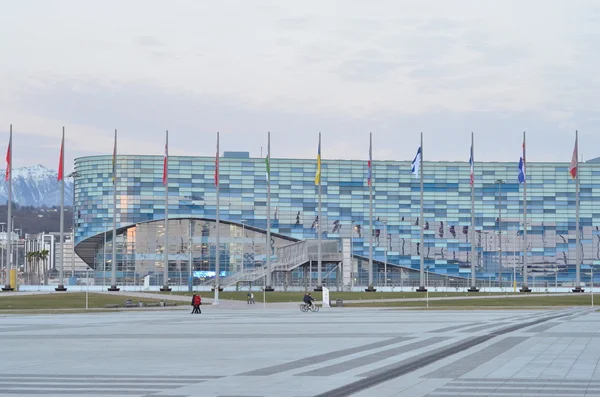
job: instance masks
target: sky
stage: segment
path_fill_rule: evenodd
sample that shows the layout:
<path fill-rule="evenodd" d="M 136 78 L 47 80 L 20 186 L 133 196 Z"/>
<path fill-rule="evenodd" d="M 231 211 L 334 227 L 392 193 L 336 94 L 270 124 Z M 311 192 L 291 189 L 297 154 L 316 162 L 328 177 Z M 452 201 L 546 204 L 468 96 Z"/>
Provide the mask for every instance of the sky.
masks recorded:
<path fill-rule="evenodd" d="M 476 161 L 519 161 L 523 131 L 527 131 L 527 161 L 571 161 L 576 128 L 579 132 L 580 154 L 586 159 L 600 156 L 600 96 L 600 3 L 595 0 L 476 0 L 272 1 L 222 0 L 215 2 L 172 0 L 85 1 L 77 0 L 24 0 L 3 2 L 0 19 L 0 135 L 7 143 L 9 126 L 13 124 L 13 167 L 38 164 L 57 169 L 61 129 L 66 127 L 65 170 L 71 170 L 74 157 L 112 154 L 114 129 L 119 131 L 119 154 L 164 154 L 164 130 L 169 130 L 169 155 L 213 156 L 219 130 L 221 151 L 249 151 L 254 158 L 267 150 L 267 131 L 271 131 L 271 157 L 315 158 L 319 132 L 322 132 L 322 159 L 368 159 L 369 132 L 373 133 L 373 160 L 413 160 L 423 131 L 425 161 L 469 161 L 470 133 L 474 132 Z"/>

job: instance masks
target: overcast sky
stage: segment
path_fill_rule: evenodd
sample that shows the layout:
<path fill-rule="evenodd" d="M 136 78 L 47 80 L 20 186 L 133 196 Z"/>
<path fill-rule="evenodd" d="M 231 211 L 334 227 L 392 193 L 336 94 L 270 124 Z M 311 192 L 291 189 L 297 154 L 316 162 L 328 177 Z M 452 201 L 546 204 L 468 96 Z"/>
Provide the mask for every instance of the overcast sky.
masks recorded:
<path fill-rule="evenodd" d="M 518 161 L 523 130 L 527 131 L 528 161 L 570 161 L 576 128 L 580 130 L 581 152 L 587 160 L 600 155 L 600 3 L 596 0 L 451 0 L 298 1 L 230 0 L 210 1 L 159 0 L 21 0 L 3 2 L 0 17 L 0 129 L 6 146 L 8 125 L 13 123 L 14 167 L 39 163 L 56 169 L 62 125 L 66 126 L 66 168 L 70 170 L 73 157 L 112 153 L 113 128 L 119 129 L 119 154 L 163 154 L 165 129 L 169 129 L 171 155 L 214 155 L 216 130 L 221 132 L 221 151 L 248 151 L 257 158 L 270 130 L 272 137 L 272 157 L 315 157 L 319 130 L 323 133 L 322 158 L 368 158 L 368 134 L 373 131 L 373 159 L 412 160 L 419 144 L 419 133 L 423 130 L 425 160 L 469 160 L 470 132 L 475 131 L 476 160 Z"/>

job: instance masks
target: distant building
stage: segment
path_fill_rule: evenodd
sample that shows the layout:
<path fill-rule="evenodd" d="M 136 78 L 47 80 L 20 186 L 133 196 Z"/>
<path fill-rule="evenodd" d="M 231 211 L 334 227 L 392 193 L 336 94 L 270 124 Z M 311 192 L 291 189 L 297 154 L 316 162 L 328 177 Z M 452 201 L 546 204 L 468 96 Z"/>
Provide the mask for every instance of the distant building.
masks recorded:
<path fill-rule="evenodd" d="M 24 239 L 20 239 L 20 252 L 19 254 L 20 272 L 23 276 L 24 282 L 34 284 L 40 283 L 45 284 L 49 278 L 55 278 L 58 274 L 61 258 L 60 233 L 56 232 L 49 232 L 51 233 L 26 234 Z M 73 251 L 73 233 L 64 233 L 64 265 L 63 269 L 65 278 L 74 276 L 79 277 L 83 276 L 89 268 L 85 262 Z M 28 252 L 41 252 L 45 250 L 49 252 L 45 260 L 27 259 Z"/>

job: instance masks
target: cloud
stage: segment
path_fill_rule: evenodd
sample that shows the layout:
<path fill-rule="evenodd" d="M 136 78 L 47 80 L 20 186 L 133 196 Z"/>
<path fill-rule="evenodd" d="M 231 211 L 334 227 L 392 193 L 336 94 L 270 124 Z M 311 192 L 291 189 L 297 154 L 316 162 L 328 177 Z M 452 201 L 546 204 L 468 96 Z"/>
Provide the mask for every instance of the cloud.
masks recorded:
<path fill-rule="evenodd" d="M 381 112 L 370 116 L 350 118 L 298 111 L 294 112 L 260 108 L 251 108 L 240 102 L 233 102 L 225 98 L 200 96 L 190 93 L 167 90 L 141 82 L 104 84 L 83 81 L 65 80 L 30 91 L 18 99 L 19 103 L 28 104 L 32 112 L 67 124 L 67 137 L 76 132 L 77 137 L 68 151 L 75 156 L 97 154 L 109 155 L 112 149 L 113 128 L 119 128 L 119 152 L 125 154 L 161 154 L 164 130 L 169 129 L 171 154 L 213 156 L 216 131 L 221 131 L 221 149 L 248 151 L 254 156 L 260 156 L 260 147 L 266 145 L 266 131 L 272 131 L 272 157 L 313 158 L 319 130 L 323 133 L 323 157 L 340 159 L 367 158 L 368 132 L 374 132 L 374 158 L 409 161 L 419 143 L 419 132 L 424 131 L 427 160 L 467 161 L 471 130 L 476 132 L 478 159 L 482 161 L 511 161 L 518 157 L 522 130 L 529 130 L 529 153 L 531 161 L 568 161 L 564 148 L 571 145 L 571 125 L 559 126 L 544 113 L 526 112 L 473 111 L 459 112 L 439 108 L 435 111 L 417 115 Z M 44 132 L 43 140 L 29 139 L 34 148 L 58 141 L 59 128 L 53 133 Z M 600 139 L 591 134 L 585 137 L 588 147 L 600 144 Z M 38 157 L 34 150 L 27 154 L 32 161 Z M 55 163 L 53 154 L 47 157 L 50 167 Z M 577 116 L 566 117 L 566 122 L 573 122 Z M 586 114 L 585 118 L 600 117 L 598 114 Z"/>
<path fill-rule="evenodd" d="M 425 132 L 429 158 L 461 160 L 470 130 L 477 132 L 479 159 L 512 160 L 522 131 L 528 129 L 532 158 L 562 160 L 564 147 L 571 145 L 572 132 L 577 127 L 590 148 L 599 146 L 594 134 L 600 124 L 595 105 L 600 83 L 598 75 L 600 25 L 592 23 L 599 14 L 594 1 L 579 1 L 569 5 L 538 0 L 526 2 L 480 2 L 471 0 L 406 2 L 383 0 L 377 6 L 359 3 L 326 3 L 310 0 L 301 3 L 243 2 L 227 0 L 209 5 L 179 1 L 166 8 L 158 1 L 107 2 L 95 9 L 76 1 L 59 0 L 45 3 L 42 13 L 12 2 L 0 16 L 0 42 L 6 62 L 0 64 L 0 75 L 5 77 L 0 95 L 0 120 L 9 120 L 29 134 L 22 155 L 43 158 L 53 167 L 55 154 L 43 145 L 51 145 L 63 124 L 67 126 L 70 154 L 107 154 L 112 150 L 112 130 L 119 127 L 120 151 L 134 153 L 161 153 L 164 130 L 170 129 L 172 153 L 212 155 L 216 130 L 222 131 L 223 146 L 258 154 L 267 130 L 273 131 L 273 156 L 312 157 L 317 133 L 322 130 L 329 155 L 345 159 L 360 155 L 369 131 L 373 131 L 378 158 L 412 159 L 420 130 Z M 110 17 L 111 30 L 101 24 Z M 139 18 L 139 8 L 144 6 L 144 18 Z"/>

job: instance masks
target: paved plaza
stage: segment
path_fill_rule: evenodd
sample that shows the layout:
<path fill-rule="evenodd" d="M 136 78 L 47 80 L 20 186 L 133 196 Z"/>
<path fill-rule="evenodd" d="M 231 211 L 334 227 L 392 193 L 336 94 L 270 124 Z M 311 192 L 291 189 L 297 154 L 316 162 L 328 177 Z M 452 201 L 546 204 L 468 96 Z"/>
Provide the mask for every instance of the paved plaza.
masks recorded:
<path fill-rule="evenodd" d="M 403 396 L 408 397 L 479 396 L 509 397 L 524 396 L 600 396 L 600 314 L 589 308 L 546 310 L 525 310 L 439 311 L 347 308 L 324 308 L 318 313 L 301 313 L 295 304 L 264 308 L 260 304 L 242 307 L 224 304 L 218 307 L 203 305 L 203 315 L 190 315 L 187 307 L 178 309 L 108 313 L 0 316 L 0 334 L 3 356 L 0 366 L 0 394 L 14 396 L 115 396 L 174 397 L 178 396 L 227 397 Z"/>

